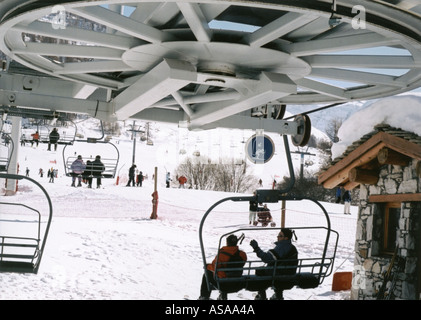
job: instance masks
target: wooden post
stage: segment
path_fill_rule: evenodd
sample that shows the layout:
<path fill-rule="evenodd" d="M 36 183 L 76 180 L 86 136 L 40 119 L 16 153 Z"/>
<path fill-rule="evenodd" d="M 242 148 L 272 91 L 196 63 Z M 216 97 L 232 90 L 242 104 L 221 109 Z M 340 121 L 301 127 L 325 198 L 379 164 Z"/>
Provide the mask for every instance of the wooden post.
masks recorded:
<path fill-rule="evenodd" d="M 285 226 L 285 220 L 286 216 L 285 218 L 286 212 L 286 204 L 285 200 L 282 200 L 281 205 L 281 227 L 284 228 Z"/>
<path fill-rule="evenodd" d="M 376 170 L 367 170 L 361 169 L 355 167 L 355 168 L 351 169 L 348 176 L 350 181 L 360 183 L 373 185 L 376 184 L 379 179 L 379 172 Z"/>
<path fill-rule="evenodd" d="M 150 219 L 157 219 L 157 209 L 158 201 L 157 182 L 158 178 L 157 175 L 158 171 L 157 167 L 155 167 L 154 178 L 154 191 L 152 194 L 152 200 L 153 208 L 152 213 Z"/>
<path fill-rule="evenodd" d="M 378 159 L 379 164 L 383 165 L 386 164 L 398 165 L 403 166 L 407 166 L 410 160 L 411 159 L 407 156 L 391 149 L 387 148 L 382 148 L 379 152 L 377 156 L 377 161 Z"/>

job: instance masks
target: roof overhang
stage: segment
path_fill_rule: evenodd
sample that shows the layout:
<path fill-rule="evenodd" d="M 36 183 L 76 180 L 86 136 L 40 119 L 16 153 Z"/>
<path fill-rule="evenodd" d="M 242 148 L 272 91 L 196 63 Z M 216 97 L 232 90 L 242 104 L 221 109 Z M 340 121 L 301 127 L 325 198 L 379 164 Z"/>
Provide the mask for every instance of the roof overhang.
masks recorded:
<path fill-rule="evenodd" d="M 393 135 L 385 132 L 379 132 L 351 152 L 341 160 L 330 167 L 324 172 L 319 175 L 318 183 L 329 189 L 339 186 L 343 186 L 347 189 L 350 190 L 358 186 L 365 179 L 356 178 L 356 171 L 363 172 L 368 182 L 370 176 L 378 175 L 378 171 L 381 166 L 385 164 L 397 164 L 390 160 L 379 160 L 379 153 L 386 150 L 391 150 L 400 160 L 411 159 L 421 160 L 421 145 Z"/>

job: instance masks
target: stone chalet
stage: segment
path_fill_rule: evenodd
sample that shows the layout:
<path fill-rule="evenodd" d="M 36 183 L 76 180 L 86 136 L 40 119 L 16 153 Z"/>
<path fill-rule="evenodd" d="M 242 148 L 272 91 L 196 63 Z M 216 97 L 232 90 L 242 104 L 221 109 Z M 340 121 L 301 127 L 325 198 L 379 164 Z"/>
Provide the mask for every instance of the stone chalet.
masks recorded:
<path fill-rule="evenodd" d="M 376 299 L 392 260 L 397 262 L 391 273 L 395 281 L 386 281 L 386 296 L 391 299 L 410 300 L 419 300 L 421 291 L 421 150 L 421 137 L 413 133 L 394 128 L 386 124 L 380 124 L 375 127 L 373 131 L 352 144 L 339 159 L 335 159 L 331 165 L 326 170 L 321 172 L 318 179 L 318 183 L 329 189 L 341 186 L 348 190 L 359 188 L 357 229 L 355 243 L 355 255 L 352 286 L 350 299 Z"/>

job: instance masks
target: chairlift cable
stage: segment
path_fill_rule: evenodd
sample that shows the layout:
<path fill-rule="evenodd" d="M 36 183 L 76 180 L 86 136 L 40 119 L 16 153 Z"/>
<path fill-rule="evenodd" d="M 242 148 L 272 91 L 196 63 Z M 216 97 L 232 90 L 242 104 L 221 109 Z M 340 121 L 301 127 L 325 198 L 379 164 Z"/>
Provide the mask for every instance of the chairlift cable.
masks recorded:
<path fill-rule="evenodd" d="M 334 107 L 344 104 L 346 103 L 344 102 L 339 102 L 341 103 L 336 103 L 332 104 L 322 107 L 311 110 L 306 112 L 300 113 L 302 115 L 307 115 L 316 112 L 320 111 Z M 299 115 L 298 114 L 286 118 L 283 120 L 289 120 L 294 118 Z"/>

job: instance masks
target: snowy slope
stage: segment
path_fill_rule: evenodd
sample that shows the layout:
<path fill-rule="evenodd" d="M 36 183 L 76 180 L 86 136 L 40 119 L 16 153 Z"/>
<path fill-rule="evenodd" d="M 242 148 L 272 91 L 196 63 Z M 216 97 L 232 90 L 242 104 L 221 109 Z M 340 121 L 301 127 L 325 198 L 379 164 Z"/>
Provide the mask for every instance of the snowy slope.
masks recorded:
<path fill-rule="evenodd" d="M 1 274 L 0 299 L 106 299 L 179 300 L 187 296 L 194 300 L 198 297 L 203 267 L 199 242 L 198 229 L 203 214 L 214 202 L 231 195 L 226 193 L 172 188 L 164 189 L 165 171 L 172 171 L 180 160 L 176 152 L 177 139 L 169 141 L 170 134 L 177 138 L 177 128 L 162 128 L 155 132 L 154 146 L 148 146 L 139 142 L 136 147 L 136 162 L 151 178 L 153 167 L 158 166 L 159 188 L 158 220 L 150 220 L 153 185 L 151 179 L 146 180 L 142 188 L 125 187 L 124 177 L 132 160 L 133 142 L 123 135 L 119 141 L 113 140 L 120 153 L 119 170 L 121 174 L 120 184 L 116 186 L 116 179 L 104 180 L 102 189 L 70 188 L 70 178 L 64 176 L 62 146 L 55 152 L 46 151 L 47 145 L 41 144 L 37 149 L 27 146 L 20 149 L 19 160 L 21 171 L 28 166 L 30 170 L 30 176 L 40 182 L 47 190 L 53 202 L 54 216 L 49 239 L 38 276 L 7 273 Z M 241 227 L 248 228 L 248 204 L 230 202 L 216 209 L 215 215 L 210 216 L 204 229 L 205 250 L 208 261 L 214 259 L 220 235 Z M 342 215 L 342 205 L 325 204 L 335 230 L 340 233 L 337 259 L 333 271 L 353 271 L 353 253 L 356 219 L 356 208 L 352 209 L 352 216 Z M 287 203 L 287 226 L 324 225 L 324 218 L 320 210 L 308 203 Z M 349 291 L 331 292 L 332 275 L 319 288 L 308 290 L 294 289 L 285 293 L 285 298 L 291 300 L 305 300 L 349 299 Z M 323 240 L 308 232 L 299 232 L 296 245 L 302 257 L 319 256 Z M 254 237 L 265 250 L 270 249 L 278 231 L 267 228 L 258 232 L 246 231 L 246 238 L 241 247 L 251 259 L 255 257 L 248 243 Z M 21 201 L 45 209 L 45 201 L 42 194 L 27 182 L 20 182 L 18 195 L 5 200 Z M 282 163 L 282 151 L 267 164 L 253 170 L 262 175 L 267 186 L 274 174 L 282 175 L 286 167 Z M 26 219 L 23 215 L 0 212 L 0 221 L 17 222 L 20 232 L 26 232 L 32 223 L 18 223 Z M 103 149 L 99 151 L 89 144 L 80 144 L 75 151 L 86 159 L 99 153 L 103 156 L 114 156 Z M 59 176 L 54 183 L 49 183 L 47 177 L 38 176 L 39 167 L 45 170 L 50 167 L 58 168 Z M 253 299 L 253 293 L 242 291 L 237 294 L 230 294 L 228 299 Z M 280 204 L 269 204 L 276 223 L 280 226 Z M 229 137 L 240 144 L 243 134 L 240 130 L 235 138 L 231 131 Z M 193 149 L 198 148 L 200 138 L 194 137 L 192 144 L 186 147 Z M 221 150 L 217 153 L 228 153 L 231 151 Z M 0 231 L 4 229 L 4 224 L 0 224 Z M 165 145 L 159 141 L 167 141 Z"/>

